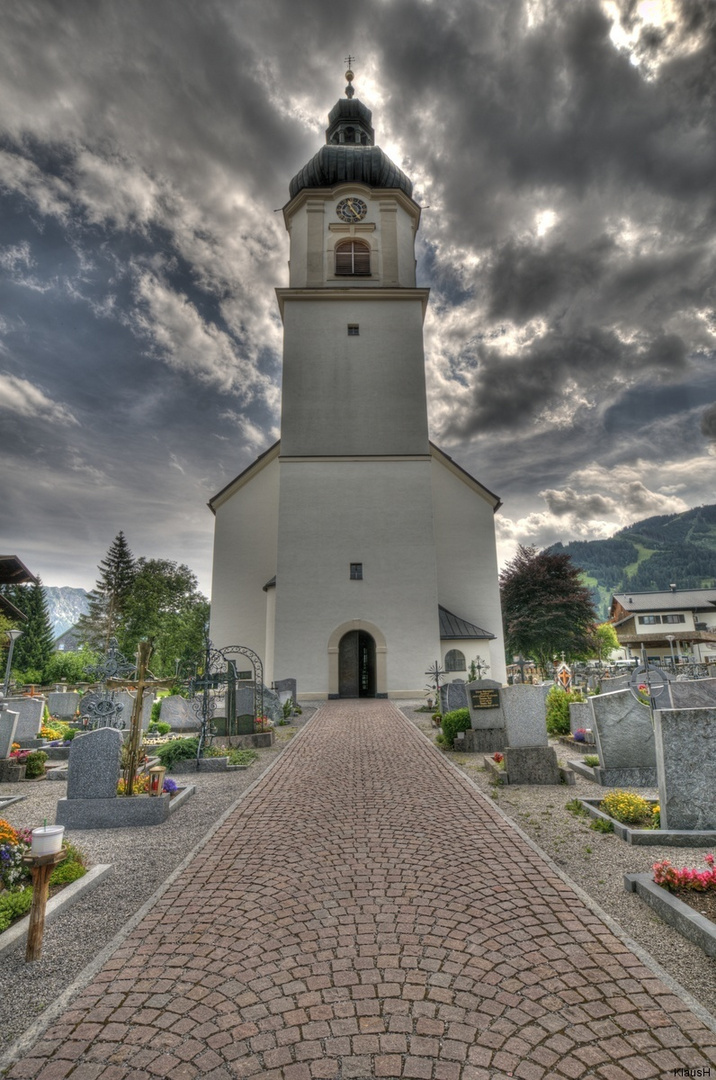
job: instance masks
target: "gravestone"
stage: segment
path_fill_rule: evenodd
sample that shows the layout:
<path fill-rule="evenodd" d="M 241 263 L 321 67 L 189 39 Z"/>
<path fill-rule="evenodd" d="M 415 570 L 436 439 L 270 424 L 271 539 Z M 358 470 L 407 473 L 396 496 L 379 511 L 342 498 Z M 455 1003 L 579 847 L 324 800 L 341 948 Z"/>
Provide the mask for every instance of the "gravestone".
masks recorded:
<path fill-rule="evenodd" d="M 628 689 L 631 677 L 631 673 L 627 673 L 609 677 L 605 675 L 602 679 L 601 684 L 602 693 L 613 693 L 621 690 Z"/>
<path fill-rule="evenodd" d="M 684 681 L 675 680 L 669 683 L 667 690 L 670 700 L 671 709 L 685 709 L 716 708 L 716 678 L 707 678 Z"/>
<path fill-rule="evenodd" d="M 171 695 L 161 699 L 160 710 L 160 721 L 170 724 L 173 731 L 197 731 L 199 727 L 199 719 L 188 700 L 178 695 Z"/>
<path fill-rule="evenodd" d="M 273 683 L 273 688 L 282 702 L 290 698 L 295 706 L 297 702 L 297 680 L 292 678 L 277 680 Z"/>
<path fill-rule="evenodd" d="M 468 708 L 468 703 L 467 684 L 462 680 L 456 680 L 446 683 L 440 687 L 440 710 L 442 714 L 454 711 L 459 709 Z"/>
<path fill-rule="evenodd" d="M 517 684 L 508 687 L 503 691 L 502 700 L 506 734 L 504 753 L 505 757 L 505 770 L 509 784 L 559 784 L 561 779 L 555 750 L 548 746 L 545 695 L 542 687 L 525 684 Z"/>
<path fill-rule="evenodd" d="M 66 721 L 74 719 L 80 704 L 81 697 L 78 693 L 72 692 L 52 692 L 47 694 L 47 704 L 50 715 L 64 721 Z"/>
<path fill-rule="evenodd" d="M 506 747 L 535 747 L 548 745 L 546 722 L 545 696 L 541 687 L 528 684 L 516 684 L 502 689 L 502 708 L 506 733 Z"/>
<path fill-rule="evenodd" d="M 504 763 L 509 785 L 520 784 L 545 785 L 560 784 L 562 780 L 554 748 L 547 746 L 537 746 L 533 747 L 506 747 L 504 751 Z"/>
<path fill-rule="evenodd" d="M 117 797 L 117 788 L 121 770 L 121 753 L 123 733 L 115 728 L 103 727 L 75 737 L 71 744 L 68 766 L 67 797 L 58 800 L 56 822 L 70 829 L 92 829 L 145 826 L 159 824 L 168 818 L 170 807 L 170 797 L 167 793 L 154 797 L 143 795 Z"/>
<path fill-rule="evenodd" d="M 593 728 L 593 714 L 590 702 L 586 701 L 584 702 L 570 702 L 569 707 L 570 730 L 573 735 L 576 730 L 583 729 L 587 730 Z"/>
<path fill-rule="evenodd" d="M 32 745 L 38 741 L 45 704 L 45 697 L 22 697 L 10 699 L 6 702 L 18 715 L 18 720 L 14 740 L 22 745 Z"/>
<path fill-rule="evenodd" d="M 636 700 L 628 689 L 616 692 L 598 695 L 590 699 L 594 720 L 593 726 L 600 763 L 594 770 L 595 779 L 603 786 L 618 787 L 648 787 L 656 785 L 656 755 L 654 735 L 649 708 Z"/>
<path fill-rule="evenodd" d="M 16 730 L 18 719 L 18 712 L 5 709 L 0 709 L 0 760 L 8 758 L 12 745 L 15 740 Z"/>
<path fill-rule="evenodd" d="M 68 778 L 67 799 L 104 799 L 116 797 L 117 787 L 121 772 L 121 760 L 122 734 L 114 728 L 104 727 L 75 737 L 71 743 L 68 767 Z"/>
<path fill-rule="evenodd" d="M 716 759 L 716 708 L 695 708 L 697 709 L 655 710 L 656 757 L 661 828 L 680 830 L 716 830 L 716 799 L 715 795 Z"/>
<path fill-rule="evenodd" d="M 465 732 L 460 748 L 468 752 L 481 752 L 490 753 L 503 750 L 506 738 L 505 720 L 501 696 L 504 691 L 501 683 L 487 678 L 466 684 L 467 704 L 470 713 L 471 729 Z"/>

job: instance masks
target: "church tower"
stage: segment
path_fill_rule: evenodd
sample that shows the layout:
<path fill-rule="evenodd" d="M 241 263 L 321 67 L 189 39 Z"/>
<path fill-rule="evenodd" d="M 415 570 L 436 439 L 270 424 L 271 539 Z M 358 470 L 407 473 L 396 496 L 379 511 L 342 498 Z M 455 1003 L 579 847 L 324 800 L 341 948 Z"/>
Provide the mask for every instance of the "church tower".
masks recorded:
<path fill-rule="evenodd" d="M 505 678 L 492 515 L 500 501 L 429 442 L 422 328 L 429 290 L 417 286 L 414 242 L 421 215 L 409 180 L 375 144 L 370 110 L 354 97 L 350 70 L 345 95 L 330 112 L 325 145 L 291 181 L 284 219 L 290 242 L 289 285 L 276 291 L 285 333 L 280 441 L 209 503 L 217 516 L 211 637 L 217 645 L 246 644 L 263 656 L 267 681 L 295 677 L 302 697 L 422 695 L 426 669 L 437 660 L 464 679 L 466 664 L 479 657 L 495 678 Z M 486 630 L 471 619 L 485 619 Z"/>

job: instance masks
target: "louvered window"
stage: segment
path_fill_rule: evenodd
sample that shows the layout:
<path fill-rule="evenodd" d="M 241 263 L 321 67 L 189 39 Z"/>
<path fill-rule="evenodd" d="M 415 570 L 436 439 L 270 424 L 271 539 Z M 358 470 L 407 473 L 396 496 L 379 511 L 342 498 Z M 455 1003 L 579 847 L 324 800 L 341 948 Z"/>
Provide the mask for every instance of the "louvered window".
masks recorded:
<path fill-rule="evenodd" d="M 360 241 L 348 240 L 340 243 L 336 248 L 335 275 L 370 275 L 370 248 Z"/>

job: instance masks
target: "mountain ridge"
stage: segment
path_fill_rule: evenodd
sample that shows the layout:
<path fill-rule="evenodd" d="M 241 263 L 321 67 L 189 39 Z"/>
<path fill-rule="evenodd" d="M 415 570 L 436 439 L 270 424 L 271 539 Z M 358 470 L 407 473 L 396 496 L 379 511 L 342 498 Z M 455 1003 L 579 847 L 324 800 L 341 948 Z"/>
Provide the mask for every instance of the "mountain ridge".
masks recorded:
<path fill-rule="evenodd" d="M 606 619 L 612 594 L 628 590 L 644 592 L 668 589 L 673 583 L 679 589 L 716 587 L 716 505 L 710 504 L 669 515 L 656 515 L 636 522 L 619 530 L 613 537 L 604 540 L 558 542 L 546 549 L 550 552 L 568 554 L 582 571 L 584 582 L 590 587 L 600 619 Z"/>

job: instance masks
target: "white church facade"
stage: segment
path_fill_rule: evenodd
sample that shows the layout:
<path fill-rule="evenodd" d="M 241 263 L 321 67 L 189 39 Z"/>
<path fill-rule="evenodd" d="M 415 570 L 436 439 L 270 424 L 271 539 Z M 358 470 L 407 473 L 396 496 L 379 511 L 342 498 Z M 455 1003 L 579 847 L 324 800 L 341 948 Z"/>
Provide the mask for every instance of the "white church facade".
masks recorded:
<path fill-rule="evenodd" d="M 263 658 L 265 683 L 295 677 L 300 698 L 423 696 L 428 668 L 438 661 L 450 677 L 466 679 L 470 661 L 479 659 L 498 682 L 506 679 L 494 528 L 499 499 L 429 441 L 422 330 L 429 290 L 417 286 L 414 243 L 421 213 L 408 178 L 374 144 L 370 110 L 353 97 L 350 72 L 346 95 L 330 113 L 325 147 L 290 182 L 290 200 L 282 211 L 290 240 L 289 285 L 276 291 L 284 329 L 281 435 L 278 441 L 208 503 L 216 518 L 210 635 L 215 646 L 246 645 Z"/>

